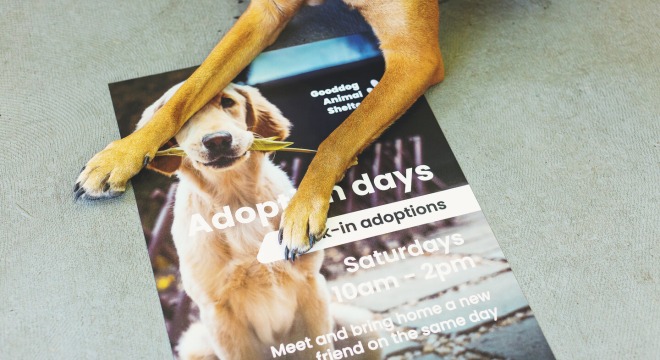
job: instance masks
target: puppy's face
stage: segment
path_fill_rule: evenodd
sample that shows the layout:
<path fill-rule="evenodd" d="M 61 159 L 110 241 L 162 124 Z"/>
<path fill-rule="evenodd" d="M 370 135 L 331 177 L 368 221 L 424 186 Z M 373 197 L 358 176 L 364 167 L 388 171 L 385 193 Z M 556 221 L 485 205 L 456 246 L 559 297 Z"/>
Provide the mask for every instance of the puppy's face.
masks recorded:
<path fill-rule="evenodd" d="M 255 136 L 283 139 L 288 136 L 291 124 L 274 105 L 264 98 L 255 87 L 230 84 L 189 119 L 173 139 L 186 153 L 194 167 L 200 170 L 222 170 L 237 166 L 250 158 L 250 149 Z M 181 158 L 176 156 L 164 156 L 155 158 L 147 167 L 167 175 L 172 175 L 181 164 Z M 178 84 L 170 89 L 158 100 L 144 111 L 137 128 L 143 127 L 176 92 L 182 84 Z"/>
<path fill-rule="evenodd" d="M 215 169 L 222 169 L 231 167 L 239 164 L 250 156 L 249 149 L 255 137 L 249 128 L 248 99 L 245 94 L 241 94 L 234 85 L 229 85 L 224 91 L 215 97 L 201 109 L 186 123 L 175 137 L 176 141 L 192 161 L 195 167 L 207 167 Z"/>

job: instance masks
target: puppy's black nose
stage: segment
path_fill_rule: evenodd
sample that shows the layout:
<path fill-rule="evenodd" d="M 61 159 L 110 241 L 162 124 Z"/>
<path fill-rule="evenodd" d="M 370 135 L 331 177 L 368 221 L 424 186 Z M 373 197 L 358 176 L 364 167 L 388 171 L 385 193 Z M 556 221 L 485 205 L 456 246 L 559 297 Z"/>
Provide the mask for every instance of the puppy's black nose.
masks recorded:
<path fill-rule="evenodd" d="M 226 150 L 230 148 L 232 143 L 232 137 L 230 133 L 226 131 L 220 131 L 215 133 L 206 135 L 202 139 L 202 143 L 208 150 L 212 152 L 217 151 L 221 151 Z"/>

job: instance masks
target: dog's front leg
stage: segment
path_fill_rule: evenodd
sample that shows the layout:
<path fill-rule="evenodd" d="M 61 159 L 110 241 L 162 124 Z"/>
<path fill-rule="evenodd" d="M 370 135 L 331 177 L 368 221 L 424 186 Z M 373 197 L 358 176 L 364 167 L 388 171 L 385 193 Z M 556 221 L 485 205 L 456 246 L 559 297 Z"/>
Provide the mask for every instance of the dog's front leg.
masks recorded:
<path fill-rule="evenodd" d="M 189 118 L 228 85 L 230 81 L 266 47 L 274 41 L 286 24 L 302 5 L 305 0 L 254 0 L 234 26 L 212 51 L 210 55 L 173 96 L 154 116 L 145 126 L 125 138 L 113 142 L 91 159 L 78 176 L 74 190 L 75 198 L 99 199 L 117 196 L 124 193 L 127 181 L 152 160 L 158 148 L 171 139 Z"/>
<path fill-rule="evenodd" d="M 386 70 L 380 82 L 353 113 L 321 144 L 297 191 L 284 212 L 280 233 L 280 242 L 284 245 L 285 258 L 294 260 L 297 255 L 305 253 L 323 236 L 331 191 L 357 156 L 420 97 L 429 86 L 442 81 L 445 73 L 438 43 L 439 12 L 436 0 L 396 0 L 382 2 L 356 1 L 356 6 L 371 25 L 380 41 L 386 64 Z"/>

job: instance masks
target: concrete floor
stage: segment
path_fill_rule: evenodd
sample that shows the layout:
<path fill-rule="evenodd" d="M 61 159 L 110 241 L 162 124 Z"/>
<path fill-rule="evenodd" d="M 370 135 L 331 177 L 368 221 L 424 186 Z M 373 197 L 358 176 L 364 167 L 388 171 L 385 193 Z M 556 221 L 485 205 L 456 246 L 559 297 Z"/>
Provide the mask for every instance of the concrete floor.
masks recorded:
<path fill-rule="evenodd" d="M 660 331 L 660 221 L 660 101 L 660 22 L 660 7 L 656 1 L 452 0 L 443 4 L 441 43 L 447 66 L 447 80 L 427 93 L 430 103 L 558 359 L 652 359 L 660 352 L 657 336 Z M 74 204 L 71 191 L 75 177 L 86 160 L 118 135 L 107 83 L 197 65 L 246 6 L 238 1 L 143 1 L 92 2 L 63 0 L 56 2 L 4 1 L 0 8 L 0 174 L 0 220 L 0 359 L 95 358 L 159 359 L 171 357 L 132 191 L 116 201 L 90 204 Z M 285 40 L 288 44 L 320 39 L 330 34 L 297 20 Z M 348 21 L 331 33 L 340 34 L 361 26 Z M 305 14 L 318 17 L 323 10 L 313 9 Z"/>

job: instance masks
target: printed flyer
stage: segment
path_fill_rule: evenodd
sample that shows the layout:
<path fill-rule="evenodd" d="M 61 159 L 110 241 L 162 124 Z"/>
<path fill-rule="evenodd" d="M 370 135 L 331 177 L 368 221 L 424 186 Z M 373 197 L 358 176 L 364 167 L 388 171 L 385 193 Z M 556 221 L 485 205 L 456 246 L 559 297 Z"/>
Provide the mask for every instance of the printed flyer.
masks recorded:
<path fill-rule="evenodd" d="M 156 159 L 132 181 L 165 322 L 174 356 L 181 359 L 554 359 L 531 310 L 426 100 L 422 97 L 403 116 L 359 156 L 356 163 L 333 190 L 325 237 L 293 262 L 284 260 L 283 246 L 277 242 L 280 217 L 310 163 L 314 153 L 291 151 L 290 147 L 314 150 L 352 112 L 377 84 L 384 71 L 384 62 L 374 37 L 360 34 L 262 53 L 230 86 L 192 117 Z M 122 138 L 146 123 L 195 69 L 186 69 L 110 84 L 110 90 Z M 289 148 L 271 152 L 272 140 L 292 142 Z"/>

